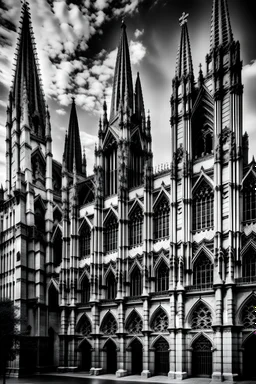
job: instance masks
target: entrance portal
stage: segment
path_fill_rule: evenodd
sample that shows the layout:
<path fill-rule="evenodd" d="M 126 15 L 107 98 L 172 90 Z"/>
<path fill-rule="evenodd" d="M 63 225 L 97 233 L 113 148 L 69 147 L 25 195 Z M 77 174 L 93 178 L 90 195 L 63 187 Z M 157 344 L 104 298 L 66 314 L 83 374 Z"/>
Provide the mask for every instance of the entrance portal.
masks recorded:
<path fill-rule="evenodd" d="M 192 364 L 193 376 L 210 377 L 212 374 L 212 354 L 211 347 L 212 347 L 211 343 L 206 337 L 202 336 L 201 336 L 194 342 L 193 347 Z"/>
<path fill-rule="evenodd" d="M 84 371 L 88 371 L 89 373 L 91 366 L 91 346 L 86 340 L 81 344 L 80 348 L 81 352 L 81 364 L 80 369 Z"/>
<path fill-rule="evenodd" d="M 143 369 L 143 350 L 142 345 L 139 340 L 135 339 L 132 344 L 131 346 L 132 360 L 132 374 L 141 374 L 141 373 Z"/>
<path fill-rule="evenodd" d="M 154 346 L 155 348 L 155 374 L 158 375 L 167 375 L 169 370 L 169 346 L 167 342 L 164 338 L 160 337 Z"/>
<path fill-rule="evenodd" d="M 256 371 L 253 363 L 252 362 L 253 356 L 255 356 L 256 346 L 256 339 L 255 334 L 247 339 L 244 345 L 243 360 L 243 374 L 244 378 L 249 379 L 256 379 Z"/>
<path fill-rule="evenodd" d="M 107 363 L 107 373 L 116 373 L 117 369 L 117 354 L 116 347 L 115 343 L 111 340 L 109 340 L 106 344 Z"/>

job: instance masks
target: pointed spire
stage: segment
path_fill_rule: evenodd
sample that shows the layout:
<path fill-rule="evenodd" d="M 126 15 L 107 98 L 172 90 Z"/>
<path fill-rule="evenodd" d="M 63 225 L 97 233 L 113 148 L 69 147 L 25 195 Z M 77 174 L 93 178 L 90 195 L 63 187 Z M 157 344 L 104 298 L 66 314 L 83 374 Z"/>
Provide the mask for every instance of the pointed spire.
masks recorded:
<path fill-rule="evenodd" d="M 221 46 L 219 45 L 225 46 L 233 41 L 233 37 L 230 20 L 228 9 L 227 0 L 213 0 L 212 14 L 211 19 L 211 24 L 210 47 L 210 52 L 216 47 Z"/>
<path fill-rule="evenodd" d="M 180 44 L 177 56 L 176 65 L 176 76 L 179 78 L 183 76 L 192 75 L 193 75 L 193 67 L 192 60 L 190 43 L 187 25 L 187 17 L 190 15 L 183 13 L 179 20 L 181 28 L 181 37 Z"/>
<path fill-rule="evenodd" d="M 51 137 L 51 130 L 50 115 L 48 107 L 48 104 L 46 107 L 46 138 L 50 139 Z"/>
<path fill-rule="evenodd" d="M 108 125 L 107 112 L 107 105 L 106 100 L 104 95 L 103 110 L 103 127 L 104 133 Z"/>
<path fill-rule="evenodd" d="M 141 84 L 140 79 L 139 72 L 137 72 L 137 77 L 135 85 L 135 112 L 136 116 L 140 122 L 145 116 L 145 113 L 143 97 Z"/>
<path fill-rule="evenodd" d="M 67 170 L 71 173 L 73 169 L 73 160 L 75 156 L 75 163 L 77 172 L 82 173 L 82 159 L 81 144 L 79 130 L 77 115 L 75 103 L 75 97 L 72 98 L 72 103 L 69 123 L 68 134 L 65 144 L 65 149 L 64 154 Z"/>
<path fill-rule="evenodd" d="M 22 125 L 27 127 L 30 128 L 29 119 L 29 104 L 27 92 L 26 79 L 24 79 L 23 86 L 23 98 L 21 108 L 22 106 Z"/>
<path fill-rule="evenodd" d="M 85 145 L 83 148 L 83 152 L 82 167 L 82 171 L 85 177 L 87 177 L 87 163 L 85 149 Z"/>
<path fill-rule="evenodd" d="M 200 88 L 204 83 L 204 78 L 202 69 L 202 65 L 200 62 L 199 66 L 199 70 L 198 81 L 198 87 Z"/>
<path fill-rule="evenodd" d="M 22 104 L 24 88 L 24 80 L 26 83 L 26 88 L 28 101 L 30 124 L 35 135 L 41 136 L 39 137 L 44 139 L 45 133 L 45 120 L 46 114 L 44 96 L 41 81 L 40 74 L 32 27 L 30 12 L 28 4 L 24 1 L 21 8 L 21 15 L 19 35 L 16 49 L 17 55 L 14 71 L 14 79 L 12 87 L 14 102 L 16 109 L 16 114 L 19 118 Z M 37 119 L 33 121 L 31 116 L 37 116 Z"/>
<path fill-rule="evenodd" d="M 126 28 L 124 21 L 122 21 L 121 30 L 121 35 L 119 43 L 117 56 L 114 76 L 112 96 L 110 116 L 110 122 L 115 118 L 119 111 L 119 107 L 121 103 L 123 103 L 125 110 L 133 110 L 133 91 L 132 78 L 129 48 L 127 39 Z"/>

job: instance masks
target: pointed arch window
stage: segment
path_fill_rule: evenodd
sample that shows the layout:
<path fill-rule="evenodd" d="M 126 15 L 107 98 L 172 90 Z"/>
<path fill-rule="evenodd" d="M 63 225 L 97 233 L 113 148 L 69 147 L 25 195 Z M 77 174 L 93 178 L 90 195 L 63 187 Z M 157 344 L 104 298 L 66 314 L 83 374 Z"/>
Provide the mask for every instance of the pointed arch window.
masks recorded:
<path fill-rule="evenodd" d="M 212 315 L 210 310 L 205 304 L 201 303 L 201 304 L 197 306 L 197 307 L 193 313 L 192 317 L 191 326 L 192 329 L 210 329 L 212 326 Z"/>
<path fill-rule="evenodd" d="M 110 312 L 105 318 L 102 325 L 101 329 L 104 334 L 107 335 L 113 335 L 116 333 L 117 329 L 117 323 L 114 317 Z"/>
<path fill-rule="evenodd" d="M 90 284 L 89 280 L 86 275 L 82 280 L 81 289 L 81 302 L 84 304 L 88 303 L 90 300 Z"/>
<path fill-rule="evenodd" d="M 256 311 L 255 313 L 256 300 L 254 299 L 250 299 L 248 303 L 244 306 L 242 313 L 242 320 L 243 328 L 246 329 L 255 329 L 256 319 Z"/>
<path fill-rule="evenodd" d="M 161 200 L 155 209 L 154 216 L 154 239 L 159 239 L 164 238 L 169 236 L 169 216 L 170 208 L 169 203 L 166 198 L 162 198 Z"/>
<path fill-rule="evenodd" d="M 105 251 L 105 252 L 109 252 L 116 251 L 118 247 L 118 223 L 117 218 L 116 218 L 113 213 L 105 225 L 104 231 Z"/>
<path fill-rule="evenodd" d="M 127 325 L 126 329 L 129 334 L 138 334 L 142 333 L 143 323 L 141 318 L 136 311 L 132 311 L 134 312 L 130 315 L 130 320 Z"/>
<path fill-rule="evenodd" d="M 107 149 L 105 155 L 105 184 L 104 182 L 105 188 L 105 192 L 106 196 L 112 195 L 117 193 L 117 146 L 116 141 L 112 140 Z"/>
<path fill-rule="evenodd" d="M 196 289 L 203 290 L 208 288 L 212 288 L 213 280 L 213 265 L 209 258 L 203 253 L 202 253 L 196 261 L 194 265 L 193 272 L 193 284 Z"/>
<path fill-rule="evenodd" d="M 83 320 L 84 320 L 80 328 L 80 333 L 84 336 L 88 337 L 92 331 L 91 323 L 90 322 L 88 318 L 86 317 L 88 316 L 83 316 Z"/>
<path fill-rule="evenodd" d="M 213 211 L 214 203 L 214 194 L 212 189 L 209 185 L 205 185 L 205 186 L 201 188 L 194 194 L 193 199 L 193 230 L 200 231 L 208 228 L 213 227 L 214 219 Z"/>
<path fill-rule="evenodd" d="M 116 279 L 113 273 L 111 272 L 110 272 L 106 280 L 107 292 L 107 299 L 111 299 L 114 300 L 116 296 L 117 292 L 117 284 Z"/>
<path fill-rule="evenodd" d="M 159 292 L 165 291 L 169 289 L 169 269 L 165 262 L 162 261 L 160 265 L 157 270 L 156 275 L 156 291 Z"/>
<path fill-rule="evenodd" d="M 255 220 L 256 218 L 256 182 L 254 178 L 252 178 L 248 180 L 247 179 L 246 183 L 243 188 L 243 213 L 244 221 L 248 221 Z"/>
<path fill-rule="evenodd" d="M 256 273 L 256 253 L 251 248 L 250 251 L 246 254 L 244 255 L 243 260 L 243 268 L 242 266 L 243 273 L 243 277 L 247 279 L 245 280 L 251 281 L 255 281 Z"/>
<path fill-rule="evenodd" d="M 141 209 L 137 208 L 132 214 L 130 218 L 129 227 L 129 244 L 130 246 L 134 246 L 142 243 L 143 223 L 143 213 Z"/>
<path fill-rule="evenodd" d="M 141 273 L 138 267 L 136 267 L 133 271 L 131 275 L 131 279 L 130 294 L 132 296 L 140 296 L 142 292 L 142 278 Z"/>
<path fill-rule="evenodd" d="M 48 294 L 48 307 L 49 311 L 55 312 L 53 311 L 58 311 L 59 307 L 59 293 L 55 286 L 52 284 L 49 289 Z"/>
<path fill-rule="evenodd" d="M 62 260 L 62 234 L 60 229 L 58 227 L 56 233 L 53 243 L 53 262 L 55 267 L 59 266 L 61 264 Z"/>
<path fill-rule="evenodd" d="M 168 331 L 169 321 L 166 312 L 161 309 L 160 309 L 154 318 L 152 322 L 151 327 L 154 332 L 166 332 Z"/>
<path fill-rule="evenodd" d="M 91 230 L 89 227 L 89 225 L 85 224 L 82 229 L 80 233 L 80 259 L 90 256 L 91 250 Z"/>

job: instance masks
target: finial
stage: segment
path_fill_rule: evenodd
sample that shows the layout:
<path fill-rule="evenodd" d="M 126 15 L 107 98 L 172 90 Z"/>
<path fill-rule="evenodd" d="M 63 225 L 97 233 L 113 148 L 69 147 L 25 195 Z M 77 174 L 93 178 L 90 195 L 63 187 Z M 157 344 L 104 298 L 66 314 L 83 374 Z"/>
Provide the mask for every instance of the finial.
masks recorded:
<path fill-rule="evenodd" d="M 187 12 L 187 14 L 184 12 L 183 12 L 181 17 L 179 19 L 180 26 L 183 26 L 186 22 L 187 24 L 187 19 L 189 15 Z"/>
<path fill-rule="evenodd" d="M 121 21 L 121 28 L 126 28 L 125 20 L 124 16 Z"/>
<path fill-rule="evenodd" d="M 75 97 L 73 96 L 70 98 L 72 99 L 72 103 L 75 104 Z"/>

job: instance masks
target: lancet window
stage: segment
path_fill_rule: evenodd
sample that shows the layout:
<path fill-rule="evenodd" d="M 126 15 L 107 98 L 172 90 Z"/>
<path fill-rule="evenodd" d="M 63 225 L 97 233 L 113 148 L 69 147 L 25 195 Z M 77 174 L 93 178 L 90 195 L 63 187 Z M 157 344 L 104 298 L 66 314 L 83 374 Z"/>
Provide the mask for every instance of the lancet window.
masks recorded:
<path fill-rule="evenodd" d="M 168 290 L 169 286 L 169 269 L 165 262 L 161 262 L 161 263 L 157 270 L 156 275 L 156 291 L 159 292 Z"/>
<path fill-rule="evenodd" d="M 248 279 L 249 280 L 253 278 L 256 278 L 256 252 L 251 249 L 248 253 L 244 255 L 243 260 L 243 277 Z"/>
<path fill-rule="evenodd" d="M 138 267 L 136 267 L 133 271 L 131 275 L 131 279 L 130 294 L 132 296 L 140 296 L 142 292 L 142 279 L 140 271 Z"/>
<path fill-rule="evenodd" d="M 151 324 L 151 327 L 154 332 L 167 332 L 169 323 L 167 314 L 163 310 L 159 310 L 155 317 L 154 318 Z"/>
<path fill-rule="evenodd" d="M 255 313 L 256 300 L 252 300 L 252 298 L 245 306 L 242 312 L 242 318 L 243 328 L 248 329 L 255 329 L 256 319 L 256 311 Z"/>
<path fill-rule="evenodd" d="M 209 288 L 211 288 L 213 283 L 213 265 L 209 258 L 203 253 L 202 253 L 196 261 L 194 265 L 193 272 L 193 283 L 194 287 L 201 290 Z"/>
<path fill-rule="evenodd" d="M 130 162 L 129 181 L 129 187 L 132 188 L 141 185 L 143 182 L 143 177 L 144 161 L 143 156 L 140 145 L 137 145 L 139 144 L 133 142 L 131 146 L 131 158 Z M 138 136 L 137 135 L 135 139 L 140 140 Z"/>
<path fill-rule="evenodd" d="M 113 214 L 109 219 L 105 225 L 104 231 L 105 249 L 106 252 L 109 252 L 117 250 L 118 242 L 118 224 L 117 219 Z"/>
<path fill-rule="evenodd" d="M 194 312 L 192 316 L 191 327 L 193 329 L 210 329 L 212 325 L 212 315 L 210 310 L 205 304 L 201 303 L 202 304 L 198 305 Z"/>
<path fill-rule="evenodd" d="M 80 333 L 84 336 L 89 336 L 92 331 L 91 324 L 87 317 L 85 316 L 84 315 L 83 320 L 84 320 L 82 326 L 81 324 Z"/>
<path fill-rule="evenodd" d="M 205 185 L 196 192 L 193 197 L 193 230 L 200 231 L 208 228 L 213 226 L 214 216 L 214 209 L 213 211 L 214 203 L 214 194 L 212 189 L 209 185 Z"/>
<path fill-rule="evenodd" d="M 105 154 L 105 184 L 104 182 L 105 188 L 105 192 L 106 196 L 112 195 L 117 193 L 117 146 L 115 142 L 113 140 L 113 142 L 109 147 Z"/>
<path fill-rule="evenodd" d="M 142 242 L 143 224 L 143 213 L 141 209 L 139 208 L 137 208 L 132 214 L 130 218 L 129 227 L 129 244 L 130 246 L 134 246 L 139 244 Z"/>
<path fill-rule="evenodd" d="M 134 311 L 131 315 L 130 320 L 127 325 L 126 329 L 129 334 L 139 334 L 142 332 L 143 324 L 141 317 Z"/>
<path fill-rule="evenodd" d="M 108 276 L 106 280 L 107 292 L 107 299 L 115 299 L 117 291 L 117 285 L 115 277 L 113 273 L 111 271 Z"/>
<path fill-rule="evenodd" d="M 168 200 L 166 198 L 162 198 L 160 202 L 157 205 L 155 209 L 154 216 L 154 239 L 159 239 L 164 238 L 169 236 L 169 216 L 170 208 Z"/>
<path fill-rule="evenodd" d="M 61 264 L 62 260 L 62 234 L 59 228 L 58 227 L 53 243 L 53 262 L 55 267 L 59 266 Z"/>
<path fill-rule="evenodd" d="M 84 277 L 84 278 L 81 285 L 81 302 L 84 304 L 89 302 L 90 300 L 90 285 L 89 281 L 87 277 Z"/>
<path fill-rule="evenodd" d="M 248 221 L 255 220 L 256 218 L 256 183 L 255 178 L 250 178 L 250 180 L 247 180 L 246 183 L 243 188 L 243 201 L 244 221 Z"/>
<path fill-rule="evenodd" d="M 90 255 L 90 251 L 91 235 L 91 231 L 88 225 L 84 225 L 80 233 L 80 258 L 84 258 Z"/>
<path fill-rule="evenodd" d="M 107 317 L 105 318 L 101 329 L 102 329 L 102 332 L 106 335 L 114 335 L 116 333 L 117 329 L 117 323 L 113 315 L 111 314 L 105 316 Z"/>

